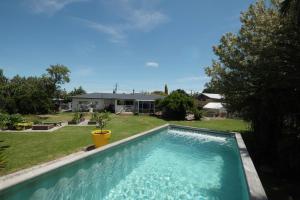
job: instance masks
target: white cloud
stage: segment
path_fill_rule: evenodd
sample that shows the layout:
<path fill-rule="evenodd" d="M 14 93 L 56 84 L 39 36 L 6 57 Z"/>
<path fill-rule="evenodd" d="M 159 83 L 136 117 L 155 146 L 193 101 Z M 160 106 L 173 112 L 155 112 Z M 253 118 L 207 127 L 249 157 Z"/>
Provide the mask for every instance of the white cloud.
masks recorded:
<path fill-rule="evenodd" d="M 86 26 L 99 32 L 101 32 L 110 36 L 111 37 L 110 40 L 112 42 L 119 42 L 126 38 L 122 30 L 117 27 L 109 25 L 105 25 L 88 20 L 77 18 L 75 19 L 77 19 L 84 23 Z"/>
<path fill-rule="evenodd" d="M 58 11 L 63 9 L 64 7 L 68 5 L 77 2 L 81 2 L 86 1 L 88 0 L 28 0 L 28 4 L 35 13 L 41 13 L 52 14 Z"/>
<path fill-rule="evenodd" d="M 84 19 L 80 19 L 86 26 L 95 30 L 102 33 L 109 35 L 111 42 L 121 42 L 125 40 L 130 31 L 137 31 L 148 32 L 154 29 L 160 25 L 170 21 L 167 15 L 160 11 L 156 10 L 150 6 L 145 6 L 145 4 L 150 4 L 149 1 L 142 0 L 138 1 L 128 0 L 113 0 L 111 1 L 103 1 L 103 6 L 110 10 L 112 15 L 117 18 L 117 23 L 111 22 L 106 23 L 98 22 L 93 21 Z"/>
<path fill-rule="evenodd" d="M 206 76 L 201 76 L 203 77 L 199 76 L 188 76 L 190 77 L 185 77 L 177 79 L 176 81 L 181 83 L 188 82 L 192 82 L 204 80 L 206 80 L 209 78 Z"/>
<path fill-rule="evenodd" d="M 157 68 L 159 67 L 159 63 L 155 62 L 146 62 L 145 65 L 146 67 Z"/>
<path fill-rule="evenodd" d="M 165 23 L 169 20 L 167 16 L 161 12 L 157 11 L 136 10 L 134 8 L 131 12 L 131 14 L 128 18 L 128 20 L 130 24 L 132 29 L 140 30 L 143 31 L 147 32 L 150 31 L 161 24 Z"/>

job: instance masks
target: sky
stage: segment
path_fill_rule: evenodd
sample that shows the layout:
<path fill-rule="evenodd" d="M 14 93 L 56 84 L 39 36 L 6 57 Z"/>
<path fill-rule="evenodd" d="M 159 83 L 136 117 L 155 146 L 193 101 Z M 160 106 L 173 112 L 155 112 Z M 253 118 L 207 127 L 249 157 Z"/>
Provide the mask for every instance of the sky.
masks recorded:
<path fill-rule="evenodd" d="M 61 86 L 69 91 L 76 87 L 82 86 L 87 92 L 111 92 L 117 82 L 119 92 L 131 92 L 134 88 L 136 92 L 146 91 L 163 90 L 166 83 L 170 90 L 183 89 L 189 92 L 201 92 L 209 79 L 205 74 L 204 69 L 216 58 L 213 53 L 212 46 L 218 44 L 222 35 L 228 32 L 237 32 L 240 26 L 239 15 L 255 0 L 132 0 L 9 0 L 0 2 L 0 65 L 6 76 L 11 77 L 17 74 L 24 76 L 38 76 L 46 72 L 46 68 L 54 64 L 63 64 L 71 70 L 71 82 Z"/>

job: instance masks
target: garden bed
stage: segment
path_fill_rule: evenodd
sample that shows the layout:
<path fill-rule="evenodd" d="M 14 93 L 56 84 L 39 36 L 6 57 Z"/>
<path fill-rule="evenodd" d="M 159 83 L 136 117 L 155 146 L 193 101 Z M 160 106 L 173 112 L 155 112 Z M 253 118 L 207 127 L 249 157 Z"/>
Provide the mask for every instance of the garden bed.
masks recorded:
<path fill-rule="evenodd" d="M 53 124 L 36 124 L 38 125 L 33 125 L 32 128 L 32 130 L 49 130 L 55 127 Z"/>
<path fill-rule="evenodd" d="M 75 120 L 68 121 L 68 124 L 71 125 L 76 125 L 84 121 L 86 119 L 84 118 L 80 118 L 79 120 L 73 121 Z"/>
<path fill-rule="evenodd" d="M 49 125 L 58 126 L 62 126 L 63 121 L 62 123 L 62 121 L 57 121 L 59 122 L 44 122 L 41 124 L 45 125 Z"/>
<path fill-rule="evenodd" d="M 96 121 L 90 121 L 89 120 L 88 125 L 96 125 Z"/>

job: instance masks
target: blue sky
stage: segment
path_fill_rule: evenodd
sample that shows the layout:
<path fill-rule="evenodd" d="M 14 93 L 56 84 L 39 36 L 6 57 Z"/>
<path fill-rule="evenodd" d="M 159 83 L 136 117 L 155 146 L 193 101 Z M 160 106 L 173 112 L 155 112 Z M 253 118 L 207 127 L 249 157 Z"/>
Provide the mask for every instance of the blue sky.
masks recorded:
<path fill-rule="evenodd" d="M 116 0 L 11 0 L 0 2 L 0 66 L 7 76 L 11 77 L 17 74 L 24 76 L 35 75 L 42 75 L 50 64 L 63 64 L 69 67 L 71 71 L 71 82 L 63 86 L 68 90 L 81 85 L 89 92 L 111 92 L 116 82 L 119 86 L 119 92 L 144 91 L 163 90 L 164 84 L 168 84 L 170 90 L 180 88 L 189 91 L 202 91 L 204 85 L 209 79 L 205 76 L 204 68 L 209 65 L 214 57 L 212 46 L 218 43 L 221 36 L 227 32 L 236 32 L 240 25 L 239 18 L 240 12 L 246 9 L 254 0 Z"/>

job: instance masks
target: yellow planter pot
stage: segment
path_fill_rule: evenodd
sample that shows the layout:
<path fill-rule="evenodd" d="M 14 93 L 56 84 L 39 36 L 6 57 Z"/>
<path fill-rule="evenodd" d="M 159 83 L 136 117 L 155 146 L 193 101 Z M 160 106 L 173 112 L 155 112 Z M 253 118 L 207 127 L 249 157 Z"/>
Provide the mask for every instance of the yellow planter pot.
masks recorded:
<path fill-rule="evenodd" d="M 96 147 L 97 148 L 105 145 L 108 144 L 109 139 L 111 135 L 111 131 L 109 130 L 102 130 L 102 132 L 101 134 L 101 130 L 94 130 L 96 131 L 92 131 L 92 138 L 94 143 Z"/>

